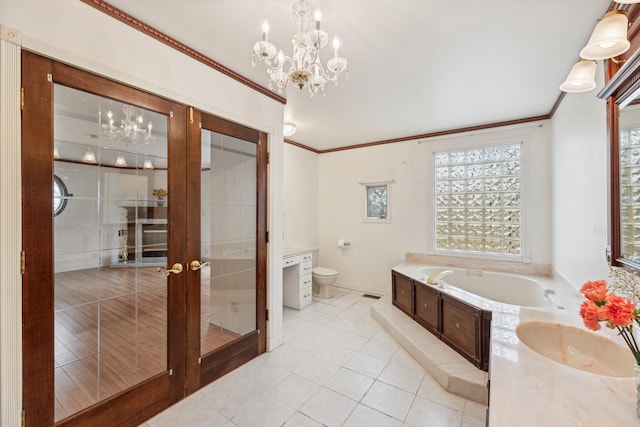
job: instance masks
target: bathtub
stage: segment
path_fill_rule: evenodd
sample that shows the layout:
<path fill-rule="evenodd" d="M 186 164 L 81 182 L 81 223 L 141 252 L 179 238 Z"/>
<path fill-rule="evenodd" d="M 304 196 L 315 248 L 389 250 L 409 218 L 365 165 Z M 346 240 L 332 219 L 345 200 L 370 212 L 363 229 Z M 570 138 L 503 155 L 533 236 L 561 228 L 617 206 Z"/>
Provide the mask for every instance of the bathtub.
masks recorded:
<path fill-rule="evenodd" d="M 525 277 L 502 273 L 488 272 L 483 270 L 439 267 L 424 267 L 417 270 L 418 276 L 413 278 L 425 283 L 428 277 L 450 269 L 453 273 L 442 278 L 444 288 L 452 286 L 496 302 L 528 307 L 544 307 L 552 304 L 549 294 L 554 293 L 535 280 Z"/>

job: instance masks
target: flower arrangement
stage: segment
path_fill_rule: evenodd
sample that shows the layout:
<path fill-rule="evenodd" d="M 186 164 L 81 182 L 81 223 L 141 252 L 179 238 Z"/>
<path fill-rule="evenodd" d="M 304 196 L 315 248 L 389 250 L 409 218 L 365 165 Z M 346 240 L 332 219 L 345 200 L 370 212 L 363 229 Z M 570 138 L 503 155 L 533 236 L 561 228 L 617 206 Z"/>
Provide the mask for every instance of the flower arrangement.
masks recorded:
<path fill-rule="evenodd" d="M 636 364 L 640 365 L 640 349 L 633 333 L 634 320 L 640 328 L 640 311 L 632 301 L 631 298 L 625 298 L 609 291 L 606 280 L 598 280 L 596 281 L 588 281 L 581 287 L 580 291 L 586 298 L 580 307 L 580 315 L 582 318 L 585 326 L 589 329 L 596 331 L 600 329 L 600 322 L 605 322 L 607 327 L 613 329 L 617 329 L 619 335 L 621 335 L 630 349 L 636 361 Z"/>
<path fill-rule="evenodd" d="M 167 190 L 162 188 L 158 188 L 160 189 L 154 189 L 152 195 L 153 193 L 153 196 L 161 200 L 163 200 L 168 194 Z"/>

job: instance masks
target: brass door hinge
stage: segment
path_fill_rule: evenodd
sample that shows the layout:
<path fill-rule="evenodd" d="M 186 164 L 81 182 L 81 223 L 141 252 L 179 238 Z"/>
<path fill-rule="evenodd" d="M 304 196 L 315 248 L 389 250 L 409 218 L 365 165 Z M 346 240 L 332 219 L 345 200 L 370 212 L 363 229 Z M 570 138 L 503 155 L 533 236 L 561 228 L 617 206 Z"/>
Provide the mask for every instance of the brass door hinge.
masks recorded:
<path fill-rule="evenodd" d="M 24 87 L 21 87 L 20 104 L 21 111 L 24 111 Z"/>
<path fill-rule="evenodd" d="M 21 412 L 21 426 L 24 427 L 25 427 L 26 423 L 25 418 L 25 412 L 23 409 Z"/>
<path fill-rule="evenodd" d="M 24 250 L 23 249 L 20 253 L 20 270 L 22 275 L 24 275 L 26 270 L 26 255 Z"/>
<path fill-rule="evenodd" d="M 269 243 L 269 231 L 266 231 L 266 243 Z"/>
<path fill-rule="evenodd" d="M 193 116 L 194 112 L 193 107 L 189 107 L 189 114 L 190 120 L 190 124 L 193 124 L 194 122 L 194 118 Z"/>

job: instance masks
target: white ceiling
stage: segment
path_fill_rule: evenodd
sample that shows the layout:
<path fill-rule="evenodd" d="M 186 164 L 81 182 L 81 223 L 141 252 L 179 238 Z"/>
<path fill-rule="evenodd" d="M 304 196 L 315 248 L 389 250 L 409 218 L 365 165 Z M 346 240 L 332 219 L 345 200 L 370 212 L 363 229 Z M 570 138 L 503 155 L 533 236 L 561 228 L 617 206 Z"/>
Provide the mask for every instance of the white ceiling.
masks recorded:
<path fill-rule="evenodd" d="M 558 87 L 578 58 L 578 53 L 586 43 L 598 19 L 607 11 L 610 0 L 464 0 L 456 2 L 429 0 L 316 0 L 323 13 L 323 28 L 332 37 L 337 34 L 342 41 L 341 55 L 349 60 L 349 79 L 326 87 L 326 96 L 309 97 L 308 92 L 289 87 L 284 120 L 297 123 L 297 134 L 290 139 L 319 150 L 537 116 L 548 114 L 560 94 Z M 261 37 L 261 23 L 268 18 L 271 27 L 270 40 L 287 53 L 291 51 L 290 38 L 295 30 L 290 17 L 291 0 L 107 0 L 111 4 L 266 88 L 269 79 L 263 65 L 251 66 L 252 45 Z M 323 55 L 324 62 L 332 53 L 329 45 Z"/>

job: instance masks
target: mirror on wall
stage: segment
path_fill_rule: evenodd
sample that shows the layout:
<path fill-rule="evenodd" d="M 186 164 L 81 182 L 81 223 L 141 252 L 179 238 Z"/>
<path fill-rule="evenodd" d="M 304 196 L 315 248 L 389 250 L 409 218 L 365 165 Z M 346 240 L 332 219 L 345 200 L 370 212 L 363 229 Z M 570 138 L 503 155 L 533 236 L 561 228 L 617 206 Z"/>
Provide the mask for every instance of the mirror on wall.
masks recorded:
<path fill-rule="evenodd" d="M 609 234 L 610 251 L 608 254 L 610 265 L 621 266 L 640 271 L 640 50 L 638 50 L 615 72 L 611 71 L 611 75 L 597 97 L 607 101 L 607 111 L 609 142 Z"/>
<path fill-rule="evenodd" d="M 618 151 L 619 155 L 619 188 L 620 210 L 619 216 L 620 222 L 620 257 L 640 264 L 640 100 L 635 100 L 620 109 L 618 121 L 619 125 L 618 137 L 619 145 Z"/>

